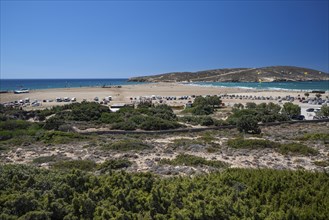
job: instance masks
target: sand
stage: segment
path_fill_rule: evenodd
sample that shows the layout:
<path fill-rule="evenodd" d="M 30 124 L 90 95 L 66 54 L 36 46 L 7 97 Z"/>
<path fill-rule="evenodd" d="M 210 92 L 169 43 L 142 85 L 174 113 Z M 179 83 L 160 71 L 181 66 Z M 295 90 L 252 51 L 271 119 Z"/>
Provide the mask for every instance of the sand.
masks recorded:
<path fill-rule="evenodd" d="M 24 107 L 25 110 L 42 109 L 51 107 L 57 105 L 61 105 L 68 104 L 68 102 L 56 102 L 57 97 L 63 98 L 68 97 L 70 98 L 75 97 L 77 102 L 85 101 L 93 101 L 96 96 L 101 100 L 108 96 L 112 96 L 112 101 L 107 105 L 127 103 L 134 103 L 130 98 L 146 97 L 150 97 L 153 95 L 164 97 L 172 96 L 176 97 L 198 95 L 212 95 L 229 94 L 255 96 L 276 97 L 281 96 L 279 97 L 291 96 L 297 98 L 298 96 L 303 97 L 305 92 L 301 91 L 273 90 L 261 90 L 237 88 L 219 87 L 207 87 L 183 84 L 175 83 L 153 83 L 151 84 L 125 85 L 119 88 L 117 87 L 108 88 L 94 87 L 67 88 L 32 90 L 28 93 L 23 94 L 5 93 L 0 93 L 0 103 L 12 102 L 22 100 L 26 98 L 30 98 L 31 102 L 35 100 L 39 101 L 41 105 L 34 107 L 30 105 Z M 236 103 L 240 103 L 244 104 L 248 102 L 254 102 L 258 104 L 265 102 L 271 102 L 282 105 L 285 103 L 280 103 L 276 100 L 262 100 L 240 99 L 233 99 L 223 98 L 222 101 L 226 106 L 232 106 Z M 313 119 L 315 113 L 307 113 L 305 109 L 312 108 L 320 108 L 321 106 L 300 103 L 297 99 L 293 103 L 301 106 L 302 114 L 309 120 Z M 184 106 L 185 103 L 194 100 L 190 98 L 187 100 L 174 100 L 170 101 L 164 100 L 164 103 L 173 106 Z M 324 98 L 329 95 L 329 90 L 327 93 L 321 95 Z M 51 102 L 43 102 L 43 100 L 54 100 Z M 316 94 L 310 94 L 310 97 L 314 97 Z"/>
<path fill-rule="evenodd" d="M 280 90 L 260 90 L 236 88 L 208 87 L 170 83 L 153 83 L 151 84 L 125 85 L 120 88 L 80 87 L 81 88 L 64 88 L 48 89 L 32 90 L 28 93 L 23 94 L 5 93 L 0 94 L 0 103 L 7 102 L 28 98 L 32 100 L 56 99 L 58 97 L 76 97 L 78 103 L 84 99 L 91 102 L 95 97 L 99 97 L 101 99 L 107 96 L 113 96 L 113 103 L 123 102 L 127 103 L 130 102 L 130 97 L 159 95 L 160 96 L 173 96 L 208 95 L 231 94 L 244 94 L 260 96 L 284 96 L 288 95 L 295 96 L 299 95 L 304 96 L 304 92 Z M 54 105 L 59 103 L 49 103 Z"/>

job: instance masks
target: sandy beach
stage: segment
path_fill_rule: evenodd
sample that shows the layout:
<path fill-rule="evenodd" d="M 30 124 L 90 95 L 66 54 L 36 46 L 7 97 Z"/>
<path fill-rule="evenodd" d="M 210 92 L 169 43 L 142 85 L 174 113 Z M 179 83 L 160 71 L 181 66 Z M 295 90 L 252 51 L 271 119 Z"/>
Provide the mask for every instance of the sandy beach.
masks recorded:
<path fill-rule="evenodd" d="M 120 88 L 116 87 L 109 88 L 93 87 L 69 88 L 48 89 L 32 90 L 28 93 L 21 94 L 5 93 L 0 94 L 0 103 L 10 102 L 27 98 L 31 100 L 37 100 L 41 102 L 44 100 L 54 100 L 54 102 L 43 102 L 41 107 L 47 107 L 67 103 L 61 102 L 62 103 L 55 102 L 56 97 L 68 97 L 70 98 L 75 97 L 78 103 L 84 100 L 89 101 L 93 101 L 96 96 L 101 100 L 105 97 L 112 96 L 112 100 L 111 104 L 116 103 L 129 103 L 131 102 L 130 98 L 145 96 L 150 96 L 154 95 L 163 97 L 172 96 L 181 97 L 179 96 L 206 95 L 235 94 L 237 95 L 260 96 L 284 97 L 289 95 L 295 97 L 299 96 L 304 97 L 304 91 L 272 90 L 262 90 L 222 87 L 206 87 L 173 83 L 153 83 L 151 84 L 125 85 Z M 223 102 L 229 103 L 236 102 L 242 103 L 251 101 L 258 102 L 264 102 L 264 100 L 241 100 L 237 99 L 231 100 L 227 100 L 223 99 Z M 177 101 L 168 104 L 181 104 Z M 328 92 L 322 95 L 323 97 L 328 96 Z M 310 94 L 310 97 L 314 96 L 316 94 Z"/>

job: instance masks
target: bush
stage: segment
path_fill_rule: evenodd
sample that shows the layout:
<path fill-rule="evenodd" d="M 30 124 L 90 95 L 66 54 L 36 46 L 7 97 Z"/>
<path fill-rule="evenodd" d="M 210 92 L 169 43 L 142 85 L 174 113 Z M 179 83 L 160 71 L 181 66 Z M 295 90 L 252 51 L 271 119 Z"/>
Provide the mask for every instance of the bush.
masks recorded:
<path fill-rule="evenodd" d="M 177 117 L 174 113 L 171 107 L 167 105 L 160 105 L 150 108 L 151 115 L 155 117 L 157 117 L 165 120 L 174 121 L 178 118 Z"/>
<path fill-rule="evenodd" d="M 185 123 L 191 124 L 193 125 L 197 125 L 199 124 L 203 126 L 207 126 L 214 125 L 216 121 L 218 125 L 219 124 L 224 121 L 222 121 L 214 120 L 212 117 L 208 116 L 203 116 L 199 117 L 193 116 L 182 116 L 184 117 L 180 117 L 179 120 Z"/>
<path fill-rule="evenodd" d="M 119 141 L 118 141 L 106 146 L 104 146 L 104 149 L 108 150 L 126 151 L 140 151 L 148 149 L 151 149 L 152 147 L 148 145 L 143 143 L 143 142 L 136 140 L 121 140 Z"/>
<path fill-rule="evenodd" d="M 147 120 L 147 116 L 139 115 L 135 115 L 131 117 L 130 116 L 129 121 L 130 121 L 138 125 L 139 125 L 146 121 Z"/>
<path fill-rule="evenodd" d="M 0 141 L 11 139 L 13 136 L 13 132 L 7 131 L 0 131 Z"/>
<path fill-rule="evenodd" d="M 167 164 L 177 166 L 177 165 L 194 166 L 202 166 L 204 165 L 216 168 L 222 168 L 227 167 L 227 164 L 225 162 L 213 160 L 207 160 L 204 158 L 192 155 L 186 154 L 178 154 L 175 159 L 172 160 L 168 159 L 161 159 L 159 163 L 162 164 Z"/>
<path fill-rule="evenodd" d="M 316 140 L 328 141 L 329 139 L 329 133 L 308 133 L 310 134 L 306 134 L 303 136 L 298 138 L 298 139 L 303 140 L 314 140 L 318 141 Z"/>
<path fill-rule="evenodd" d="M 123 122 L 124 120 L 124 119 L 121 114 L 117 113 L 114 113 L 104 112 L 101 114 L 100 121 L 103 123 L 109 124 Z"/>
<path fill-rule="evenodd" d="M 88 160 L 70 160 L 68 161 L 59 161 L 53 164 L 52 167 L 56 169 L 77 169 L 87 171 L 91 171 L 95 169 L 96 168 L 96 164 L 94 161 Z"/>
<path fill-rule="evenodd" d="M 300 115 L 301 113 L 301 109 L 299 105 L 296 105 L 290 102 L 288 102 L 283 105 L 283 107 L 282 111 L 285 115 L 286 114 L 291 117 L 292 116 L 296 115 Z"/>
<path fill-rule="evenodd" d="M 141 129 L 148 130 L 164 130 L 173 129 L 181 127 L 181 126 L 179 123 L 166 120 L 160 119 L 162 118 L 152 117 L 148 117 L 140 126 Z"/>
<path fill-rule="evenodd" d="M 241 132 L 253 134 L 259 134 L 261 133 L 261 129 L 259 127 L 257 120 L 256 121 L 255 117 L 243 116 L 238 120 L 236 125 L 238 130 Z"/>
<path fill-rule="evenodd" d="M 286 154 L 301 155 L 310 156 L 319 154 L 318 153 L 318 151 L 314 149 L 299 143 L 290 143 L 286 144 L 281 144 L 278 150 L 281 154 Z"/>
<path fill-rule="evenodd" d="M 113 129 L 124 130 L 135 130 L 137 127 L 136 123 L 135 123 L 132 121 L 126 121 L 124 122 L 114 123 L 111 128 Z"/>
<path fill-rule="evenodd" d="M 203 126 L 209 126 L 214 124 L 214 123 L 213 119 L 209 116 L 205 116 L 207 117 L 203 117 L 201 120 L 200 124 Z"/>
<path fill-rule="evenodd" d="M 329 160 L 326 160 L 322 161 L 314 161 L 314 164 L 317 166 L 324 167 L 328 167 L 329 165 Z"/>
<path fill-rule="evenodd" d="M 0 130 L 13 130 L 22 129 L 26 129 L 32 125 L 32 123 L 30 122 L 25 121 L 21 120 L 8 120 L 6 121 L 0 121 Z"/>
<path fill-rule="evenodd" d="M 49 130 L 58 130 L 60 126 L 64 125 L 65 123 L 66 122 L 62 119 L 58 117 L 54 116 L 55 117 L 52 117 L 47 120 L 46 121 L 43 127 L 44 129 Z"/>
<path fill-rule="evenodd" d="M 213 113 L 213 109 L 208 105 L 202 105 L 204 106 L 199 105 L 195 107 L 193 107 L 192 106 L 191 111 L 193 115 L 208 115 Z"/>
<path fill-rule="evenodd" d="M 100 170 L 102 174 L 103 173 L 114 170 L 130 167 L 133 164 L 127 159 L 109 159 L 111 160 L 107 160 L 101 164 L 100 163 L 97 167 L 98 170 Z"/>
<path fill-rule="evenodd" d="M 319 114 L 320 116 L 329 117 L 329 106 L 327 105 L 323 105 L 320 110 Z"/>
<path fill-rule="evenodd" d="M 83 102 L 81 103 L 74 103 L 69 106 L 71 110 L 72 119 L 78 121 L 95 121 L 100 119 L 101 118 L 101 114 L 105 112 L 110 112 L 109 108 L 107 107 L 94 102 Z"/>
<path fill-rule="evenodd" d="M 75 141 L 79 141 L 89 138 L 86 136 L 84 136 L 80 134 L 71 132 L 52 131 L 48 131 L 46 132 L 42 132 L 36 137 L 38 141 L 42 141 L 45 143 L 63 144 L 68 143 Z"/>
<path fill-rule="evenodd" d="M 56 156 L 54 155 L 50 155 L 52 156 L 44 156 L 33 159 L 33 161 L 31 162 L 39 164 L 45 163 L 52 162 L 56 160 Z"/>

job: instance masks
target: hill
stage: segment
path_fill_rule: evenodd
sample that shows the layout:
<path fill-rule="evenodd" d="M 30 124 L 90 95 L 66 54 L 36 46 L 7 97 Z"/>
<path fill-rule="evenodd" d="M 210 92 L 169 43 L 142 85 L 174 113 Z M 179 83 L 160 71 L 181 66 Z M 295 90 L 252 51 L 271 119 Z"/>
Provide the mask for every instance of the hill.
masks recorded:
<path fill-rule="evenodd" d="M 175 72 L 149 76 L 133 77 L 129 79 L 129 81 L 142 82 L 201 82 L 257 82 L 261 81 L 264 82 L 287 81 L 308 81 L 329 80 L 329 74 L 316 70 L 306 68 L 289 66 L 270 66 L 272 67 L 252 68 L 235 68 L 219 69 L 207 70 L 195 72 Z"/>

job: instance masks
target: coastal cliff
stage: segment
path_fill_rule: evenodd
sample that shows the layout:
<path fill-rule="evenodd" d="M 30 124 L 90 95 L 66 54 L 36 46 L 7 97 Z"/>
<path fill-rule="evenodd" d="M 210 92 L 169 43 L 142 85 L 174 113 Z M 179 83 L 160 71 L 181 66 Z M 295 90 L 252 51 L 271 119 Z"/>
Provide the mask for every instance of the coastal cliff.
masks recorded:
<path fill-rule="evenodd" d="M 130 78 L 129 81 L 140 82 L 267 82 L 290 81 L 314 81 L 329 80 L 329 74 L 321 71 L 306 68 L 289 66 L 270 66 L 272 67 L 252 68 L 237 68 L 219 69 L 207 70 L 195 72 L 178 72 L 166 73 L 157 75 L 134 77 Z"/>

